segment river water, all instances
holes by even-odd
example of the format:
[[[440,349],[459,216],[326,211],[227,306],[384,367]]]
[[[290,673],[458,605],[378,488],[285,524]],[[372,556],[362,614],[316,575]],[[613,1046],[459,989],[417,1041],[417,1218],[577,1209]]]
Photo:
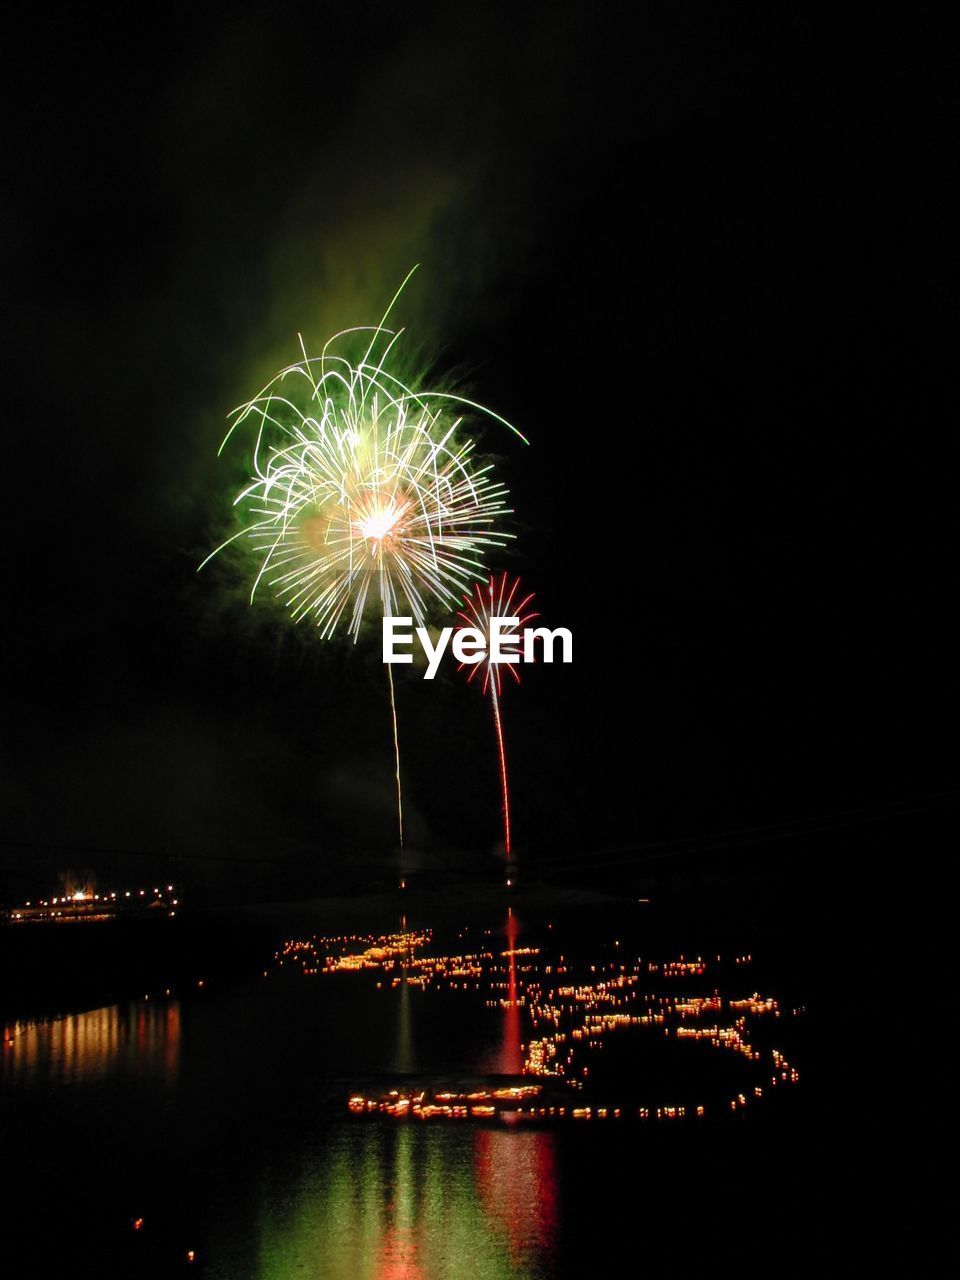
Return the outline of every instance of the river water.
[[[5,1198],[5,1246],[24,1274],[140,1276],[196,1273],[224,1280],[539,1278],[713,1271],[755,1253],[811,1248],[803,1208],[811,1199],[795,1154],[806,1124],[803,985],[778,976],[745,950],[685,949],[646,935],[642,917],[549,920],[543,912],[510,912],[431,929],[431,920],[402,918],[366,936],[279,935],[260,972],[174,991],[155,990],[127,1003],[6,1027],[0,1069],[0,1120],[10,1189]],[[391,1098],[477,1094],[522,1077],[545,1090],[524,1115],[404,1117],[390,1111]],[[359,1095],[370,1108],[357,1117],[347,1107]]]

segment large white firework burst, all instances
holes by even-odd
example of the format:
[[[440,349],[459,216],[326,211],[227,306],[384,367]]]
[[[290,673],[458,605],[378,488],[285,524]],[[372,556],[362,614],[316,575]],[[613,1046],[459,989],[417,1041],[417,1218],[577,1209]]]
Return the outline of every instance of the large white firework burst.
[[[364,355],[355,363],[330,349],[341,340],[366,331],[349,329],[331,339],[319,357],[303,359],[283,369],[257,396],[235,410],[228,438],[247,419],[257,424],[252,477],[234,500],[242,512],[243,527],[211,554],[239,538],[249,539],[260,562],[251,590],[251,601],[261,585],[270,586],[296,620],[310,617],[326,638],[343,622],[355,640],[368,607],[382,616],[403,615],[424,623],[431,602],[448,607],[484,570],[484,555],[511,537],[498,526],[508,512],[506,488],[492,477],[492,464],[477,462],[472,441],[459,435],[463,414],[472,410],[506,422],[482,406],[451,393],[410,389],[384,368],[397,337],[380,325],[365,332],[372,334]],[[374,349],[383,339],[384,351],[375,358]]]

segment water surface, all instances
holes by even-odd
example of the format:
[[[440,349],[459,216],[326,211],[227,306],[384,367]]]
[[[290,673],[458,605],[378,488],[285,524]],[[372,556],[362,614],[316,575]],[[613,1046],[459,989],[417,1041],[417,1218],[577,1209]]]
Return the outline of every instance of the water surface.
[[[146,993],[138,1001],[35,1023],[10,1023],[4,1032],[0,1102],[7,1165],[18,1172],[8,1209],[10,1250],[37,1274],[79,1275],[81,1266],[102,1265],[110,1275],[165,1275],[188,1269],[223,1280],[521,1278],[596,1275],[625,1260],[660,1266],[682,1257],[708,1269],[747,1241],[794,1232],[794,1173],[785,1157],[804,1084],[754,1097],[774,1039],[792,1056],[802,1037],[796,1006],[768,987],[777,1010],[751,1015],[751,1055],[686,1033],[740,1016],[728,1004],[754,995],[758,974],[734,952],[674,971],[681,953],[661,937],[642,959],[644,994],[634,1010],[668,1007],[666,1021],[599,1029],[577,1042],[569,1070],[587,1090],[576,1097],[568,1078],[543,1078],[553,1100],[570,1093],[568,1113],[527,1123],[510,1114],[488,1122],[353,1117],[347,1099],[429,1087],[453,1089],[515,1077],[529,1061],[531,1043],[551,1028],[531,1024],[531,993],[612,982],[638,960],[644,938],[617,921],[572,928],[529,914],[439,930],[418,952],[358,970],[336,969],[337,954],[362,955],[370,940],[320,943],[280,965],[268,954],[258,975],[183,991]],[[474,978],[442,965],[425,984],[416,956],[487,955]],[[571,1120],[574,1103],[594,1108],[584,1124]],[[683,1116],[656,1113],[685,1104]]]

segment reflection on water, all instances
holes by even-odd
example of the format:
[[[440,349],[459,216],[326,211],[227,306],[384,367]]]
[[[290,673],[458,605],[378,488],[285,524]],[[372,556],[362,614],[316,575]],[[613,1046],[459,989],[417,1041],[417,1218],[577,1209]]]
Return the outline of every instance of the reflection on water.
[[[510,1132],[482,1128],[475,1133],[475,1162],[477,1181],[484,1209],[490,1221],[497,1223],[506,1240],[511,1261],[515,1267],[530,1258],[546,1259],[555,1247],[558,1220],[558,1195],[555,1162],[555,1137],[550,1131],[528,1131]]]
[[[484,1280],[511,1277],[536,1277],[546,1275],[555,1237],[557,1195],[553,1159],[554,1135],[548,1133],[440,1132],[411,1127],[387,1130],[367,1126],[360,1128],[345,1127],[297,1185],[268,1198],[258,1225],[259,1264],[255,1274],[263,1280],[285,1280],[294,1275],[342,1280],[431,1280],[468,1275]],[[212,1273],[219,1277],[237,1276],[238,1259],[226,1258]]]
[[[517,918],[509,908],[505,929],[506,947],[503,955],[507,962],[507,991],[500,1003],[503,1010],[503,1027],[500,1047],[493,1070],[506,1075],[521,1073],[523,1064],[520,1001],[517,975],[516,952],[519,933]]]
[[[355,1126],[347,1122],[325,1131],[322,1145],[261,1196],[256,1235],[256,1268],[248,1273],[262,1280],[283,1280],[292,1275],[348,1280],[438,1280],[469,1275],[480,1280],[532,1280],[550,1274],[556,1243],[559,1198],[554,1135],[547,1131],[440,1131],[409,1127]],[[431,1067],[431,1045],[417,1041],[419,974],[416,952],[429,935],[401,933],[384,946],[372,945],[371,960],[395,964],[398,977],[391,1002],[393,1069],[404,1074]],[[499,1002],[493,1042],[467,1067],[516,1074],[522,1069],[521,999],[514,953],[519,926],[511,911],[504,925],[505,992]],[[236,1277],[251,1262],[222,1238],[212,1247],[211,1272],[222,1280]],[[349,955],[334,962],[334,970],[348,973],[367,967]]]
[[[117,1005],[46,1021],[9,1023],[3,1027],[0,1078],[5,1085],[22,1082],[28,1077],[40,1077],[58,1086],[101,1079],[120,1067],[173,1079],[178,1071],[180,1038],[180,1004],[176,999],[156,1002],[144,1001],[122,1006]]]
[[[203,1274],[218,1280],[535,1280],[588,1274],[568,1257],[577,1231],[596,1242],[595,1223],[613,1224],[624,1195],[621,1227],[632,1227],[638,1177],[657,1166],[645,1195],[657,1220],[674,1209],[662,1200],[664,1149],[682,1180],[691,1166],[680,1139],[713,1141],[700,1107],[669,1104],[705,1096],[733,1139],[744,1107],[796,1078],[781,1050],[796,1012],[756,987],[751,957],[641,957],[614,935],[588,939],[520,924],[511,910],[493,928],[463,930],[442,946],[424,929],[288,942],[266,975],[221,990],[197,989],[180,1001],[159,997],[46,1022],[9,1024],[0,1051],[0,1129],[26,1177],[22,1201],[37,1208],[30,1248],[41,1238],[51,1169],[62,1179],[58,1200],[76,1215],[65,1233],[102,1223],[104,1275],[175,1275],[193,1250]],[[410,1094],[409,1109],[348,1113],[345,1103],[357,1088],[369,1099]],[[652,1136],[625,1122],[670,1117],[656,1163],[637,1158]],[[478,1096],[478,1089],[492,1104],[460,1124],[445,1120],[453,1099]],[[103,1158],[110,1175],[92,1168],[90,1151]],[[93,1082],[78,1108],[76,1087]]]

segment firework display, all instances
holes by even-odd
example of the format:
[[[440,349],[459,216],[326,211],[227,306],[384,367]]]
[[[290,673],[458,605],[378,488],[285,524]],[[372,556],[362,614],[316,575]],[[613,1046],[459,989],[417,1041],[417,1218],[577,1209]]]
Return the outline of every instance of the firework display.
[[[272,589],[296,622],[309,618],[326,639],[343,626],[356,642],[365,618],[409,615],[422,625],[431,606],[450,607],[469,583],[485,572],[484,556],[512,536],[500,528],[507,509],[507,490],[492,476],[492,464],[478,461],[473,440],[460,435],[465,413],[473,412],[495,419],[523,438],[504,418],[453,392],[413,389],[388,370],[388,362],[402,331],[384,328],[402,285],[379,325],[345,330],[329,340],[318,357],[308,357],[301,337],[302,359],[282,369],[256,396],[233,411],[221,452],[241,423],[252,422],[256,428],[251,477],[234,500],[242,526],[211,553],[202,566],[233,542],[245,541],[258,561],[250,592],[251,603],[261,585]],[[402,796],[394,682],[387,666],[395,754],[399,835],[403,843]],[[339,352],[351,343],[361,344],[355,361]]]
[[[490,465],[476,462],[473,441],[457,437],[463,415],[451,417],[451,406],[490,412],[450,394],[410,390],[385,371],[384,362],[397,334],[374,364],[373,346],[389,332],[378,326],[364,356],[355,364],[325,348],[321,357],[304,359],[282,370],[258,395],[235,411],[229,437],[240,424],[251,418],[257,426],[252,478],[234,500],[243,515],[243,527],[218,547],[208,559],[239,538],[250,540],[260,564],[251,588],[251,601],[262,583],[272,588],[296,621],[310,617],[326,638],[344,621],[355,640],[373,594],[378,617],[409,614],[421,624],[432,601],[447,606],[484,568],[483,555],[509,539],[497,524],[507,512],[505,487],[493,479]]]

